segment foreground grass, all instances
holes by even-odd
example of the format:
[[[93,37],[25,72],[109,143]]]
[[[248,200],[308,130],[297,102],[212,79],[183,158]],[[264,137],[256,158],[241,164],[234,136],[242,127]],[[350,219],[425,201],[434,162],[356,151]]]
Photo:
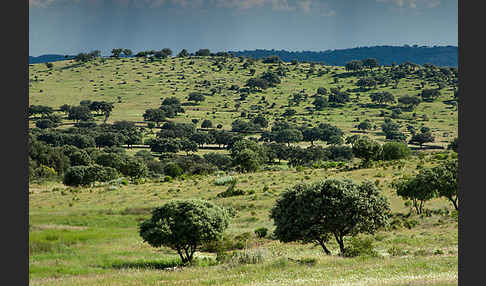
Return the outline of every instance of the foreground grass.
[[[215,176],[195,177],[163,183],[153,182],[140,185],[121,186],[113,191],[104,186],[77,189],[67,188],[57,183],[31,184],[29,221],[30,227],[30,280],[32,285],[457,285],[457,219],[448,214],[425,216],[411,215],[410,220],[416,220],[417,225],[409,229],[405,227],[380,232],[373,236],[375,250],[379,253],[378,257],[343,258],[338,256],[338,247],[333,241],[329,244],[334,256],[325,256],[321,249],[311,244],[283,243],[268,238],[258,239],[253,233],[255,228],[266,227],[272,232],[274,226],[268,216],[269,210],[280,192],[300,181],[310,181],[333,177],[349,178],[359,181],[370,179],[376,180],[391,203],[393,212],[408,213],[408,209],[390,187],[390,181],[404,173],[412,173],[421,160],[417,158],[407,161],[401,170],[393,166],[347,171],[317,169],[266,171],[250,174],[234,174],[238,179],[237,187],[247,190],[254,189],[256,194],[226,198],[216,198],[218,193],[227,187],[214,185]],[[177,267],[181,262],[175,252],[167,248],[156,249],[143,242],[138,233],[138,223],[149,216],[152,208],[174,198],[199,198],[211,200],[219,205],[230,206],[239,211],[226,233],[232,236],[248,232],[250,237],[245,246],[250,250],[260,250],[265,256],[262,264],[215,263],[215,253],[197,252],[198,259],[194,266]],[[428,209],[453,209],[445,199],[436,199],[425,204]],[[423,160],[426,165],[434,164],[433,155],[429,155]],[[314,263],[299,263],[300,259]],[[268,186],[268,190],[263,191],[263,186]]]

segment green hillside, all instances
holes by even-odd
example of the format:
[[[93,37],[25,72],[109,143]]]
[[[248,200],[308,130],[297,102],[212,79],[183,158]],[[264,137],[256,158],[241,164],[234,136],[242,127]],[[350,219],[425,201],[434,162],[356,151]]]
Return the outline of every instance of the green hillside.
[[[54,62],[50,69],[44,64],[29,64],[29,105],[50,106],[61,119],[60,127],[40,129],[35,127],[44,115],[34,115],[29,118],[30,134],[38,149],[31,151],[31,181],[29,185],[29,273],[31,285],[458,285],[458,228],[457,211],[445,197],[436,197],[426,201],[424,213],[416,214],[411,201],[398,196],[393,183],[400,177],[417,175],[420,170],[437,166],[450,159],[457,159],[457,153],[447,148],[458,135],[457,86],[457,70],[426,65],[381,66],[356,70],[308,63],[288,63],[219,56],[192,57],[151,60],[146,58],[98,59],[84,63],[71,60]],[[194,152],[177,151],[175,155],[152,151],[145,143],[158,136],[159,128],[150,129],[143,116],[146,110],[159,108],[164,99],[177,97],[184,111],[173,117],[165,117],[165,122],[196,123],[198,130],[205,119],[210,119],[213,127],[198,131],[204,133],[209,129],[231,131],[233,122],[238,119],[250,122],[261,114],[269,123],[257,132],[228,132],[245,137],[258,139],[272,133],[272,128],[282,121],[299,126],[315,127],[327,123],[344,131],[340,144],[318,139],[314,142],[299,140],[282,145],[306,147],[313,145],[328,148],[353,146],[344,139],[356,134],[368,136],[380,144],[389,143],[381,124],[395,122],[409,143],[413,130],[428,129],[434,140],[423,145],[409,144],[411,156],[397,160],[376,160],[366,167],[362,158],[327,160],[294,166],[291,162],[293,154],[287,159],[262,163],[256,171],[244,172],[238,167],[207,166],[206,162],[196,166],[204,170],[199,173],[192,166],[208,153],[226,154],[231,159],[231,149],[219,148],[216,143],[204,143]],[[340,257],[338,245],[332,237],[327,244],[333,255],[326,255],[318,244],[282,243],[273,234],[275,227],[269,213],[281,193],[299,183],[307,183],[331,178],[348,179],[358,182],[371,181],[389,201],[392,214],[390,225],[374,234],[359,234],[359,239],[372,241],[374,255]],[[194,264],[182,267],[176,251],[166,247],[154,248],[143,241],[139,234],[138,223],[150,217],[152,209],[170,200],[190,198],[207,200],[236,212],[224,234],[225,249],[206,244],[197,254]],[[155,157],[143,162],[150,171],[143,178],[125,175],[118,179],[79,186],[68,186],[62,183],[68,165],[56,165],[57,155],[45,159],[41,153],[70,154],[70,166],[74,166],[74,159],[98,163],[101,155],[124,153],[119,158],[139,157],[143,149]],[[77,148],[41,142],[38,134],[64,132],[97,136],[123,120],[135,122],[142,140],[139,148],[109,148],[97,145],[86,148]],[[93,113],[98,130],[78,127],[59,109],[64,103],[74,107],[87,100],[114,103],[105,125],[104,116]],[[249,88],[246,83],[262,76],[277,75],[280,82],[273,87]],[[235,186],[243,195],[221,196],[230,186],[217,182],[230,177],[236,180]],[[166,160],[181,163],[182,175],[168,176]],[[397,100],[405,96],[420,98],[420,103],[411,109]],[[188,100],[190,93],[203,93],[205,100],[197,104]],[[372,102],[386,91],[394,97],[394,101]],[[320,96],[329,104],[318,111],[313,102]],[[254,230],[264,227],[269,230],[266,236],[258,237]],[[370,129],[361,130],[356,126],[369,119]],[[430,99],[420,96],[424,90],[438,96]],[[39,171],[48,162],[52,176]],[[342,103],[332,101],[340,96],[349,98]],[[352,237],[345,237],[346,245],[353,245]],[[370,86],[359,85],[371,78]],[[317,94],[319,88],[325,88],[325,94]],[[287,109],[296,110],[292,116]],[[157,168],[164,170],[155,175]]]

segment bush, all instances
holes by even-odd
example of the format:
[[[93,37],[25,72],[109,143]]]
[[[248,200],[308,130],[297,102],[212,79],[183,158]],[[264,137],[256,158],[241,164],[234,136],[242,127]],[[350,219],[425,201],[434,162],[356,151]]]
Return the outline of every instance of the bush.
[[[247,193],[241,189],[237,189],[235,188],[236,184],[236,181],[233,181],[226,191],[217,194],[217,197],[221,197],[223,198],[235,196],[245,195]]]
[[[226,176],[222,177],[217,177],[214,182],[215,185],[219,186],[231,184],[236,183],[237,179],[235,177],[229,176]]]
[[[387,142],[382,146],[383,158],[385,160],[395,160],[407,158],[411,154],[411,150],[408,148],[407,144],[399,142]]]
[[[370,256],[374,257],[378,256],[378,254],[373,248],[373,239],[369,237],[365,238],[356,237],[352,237],[346,250],[343,254],[344,257]]]
[[[268,231],[268,229],[264,227],[260,227],[262,228],[255,229],[254,233],[256,234],[258,238],[263,238],[267,235]]]
[[[173,162],[169,163],[164,167],[164,172],[165,174],[174,178],[175,178],[182,175],[183,174],[183,170],[181,168],[177,163],[171,163]]]

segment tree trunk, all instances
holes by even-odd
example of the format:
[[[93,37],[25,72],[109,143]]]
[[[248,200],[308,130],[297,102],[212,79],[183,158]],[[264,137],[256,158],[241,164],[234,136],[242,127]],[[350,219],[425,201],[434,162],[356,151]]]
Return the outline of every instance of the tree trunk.
[[[449,199],[452,203],[456,211],[457,210],[458,210],[457,200],[457,196],[454,200],[451,196]]]
[[[335,232],[334,234],[335,238],[339,245],[341,254],[344,254],[345,250],[344,246],[343,237],[338,236]]]
[[[327,247],[325,245],[323,240],[318,240],[319,245],[323,248],[324,252],[328,255],[331,255],[331,253]]]

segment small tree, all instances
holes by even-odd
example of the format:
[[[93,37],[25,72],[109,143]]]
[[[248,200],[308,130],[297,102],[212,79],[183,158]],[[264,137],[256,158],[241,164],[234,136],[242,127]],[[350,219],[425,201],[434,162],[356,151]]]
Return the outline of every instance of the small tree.
[[[205,119],[201,124],[201,128],[212,128],[213,126],[212,122],[210,121],[212,120]]]
[[[163,110],[159,109],[147,109],[143,115],[144,121],[150,121],[155,122],[157,127],[161,124],[159,123],[165,120],[165,113]]]
[[[400,142],[387,142],[382,146],[383,152],[383,159],[386,160],[396,160],[406,158],[410,156],[411,152],[407,145],[407,144]]]
[[[430,132],[422,132],[414,134],[409,142],[411,144],[418,144],[422,148],[424,143],[433,142],[435,141],[435,139]]]
[[[422,169],[418,175],[414,177],[405,177],[398,180],[393,183],[393,185],[397,192],[397,195],[405,199],[409,199],[413,201],[413,206],[416,210],[419,215],[423,212],[424,203],[429,200],[435,197],[437,193],[433,185],[430,180],[433,176],[432,170],[428,169]]]
[[[359,122],[361,123],[357,126],[358,130],[368,130],[372,129],[372,125],[371,121],[367,120],[363,120],[365,121]]]
[[[281,194],[271,211],[271,217],[276,225],[275,234],[278,239],[284,242],[298,241],[307,242],[314,242],[320,245],[326,254],[332,254],[325,244],[334,236],[343,255],[347,252],[344,243],[344,236],[354,236],[360,233],[367,233],[372,234],[381,227],[386,226],[390,211],[389,205],[385,197],[381,195],[376,186],[369,182],[359,185],[349,180],[330,179],[310,184],[299,184]]]
[[[177,251],[183,263],[191,262],[196,251],[202,244],[220,239],[224,230],[228,227],[229,221],[229,216],[226,210],[219,207],[209,202],[200,200],[178,200],[169,202],[160,207],[153,210],[151,218],[141,223],[139,232],[144,241],[155,247],[167,246]]]
[[[447,198],[453,205],[456,210],[458,210],[458,171],[458,159],[449,160],[442,164],[436,167],[432,168],[431,172],[429,172],[429,176],[428,181],[433,187],[437,192],[438,196]]]
[[[363,159],[362,166],[369,166],[373,160],[378,160],[382,158],[382,146],[377,142],[365,136],[362,136],[355,141],[352,147],[353,153],[356,157]]]

